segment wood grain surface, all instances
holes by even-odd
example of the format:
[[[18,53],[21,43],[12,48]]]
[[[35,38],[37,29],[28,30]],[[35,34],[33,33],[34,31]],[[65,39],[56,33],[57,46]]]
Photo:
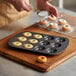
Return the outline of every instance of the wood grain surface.
[[[9,58],[24,64],[33,68],[39,71],[45,72],[50,70],[51,69],[55,68],[55,67],[64,61],[68,59],[76,54],[76,46],[75,48],[76,43],[76,39],[65,35],[53,32],[47,30],[36,26],[36,25],[29,27],[23,30],[17,32],[1,40],[0,41],[0,54],[5,56]],[[69,45],[64,52],[58,55],[54,56],[47,56],[48,60],[47,62],[43,64],[41,63],[36,62],[37,57],[41,55],[33,53],[28,52],[24,52],[20,50],[16,49],[13,49],[8,46],[8,42],[11,37],[20,32],[24,32],[22,31],[28,31],[40,33],[52,35],[59,36],[61,36],[69,38],[70,42]]]

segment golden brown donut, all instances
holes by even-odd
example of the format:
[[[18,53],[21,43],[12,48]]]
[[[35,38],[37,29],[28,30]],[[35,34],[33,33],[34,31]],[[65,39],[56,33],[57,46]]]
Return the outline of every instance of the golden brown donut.
[[[21,42],[17,41],[11,43],[15,46],[21,46],[23,44]]]
[[[49,16],[48,19],[48,20],[52,21],[54,21],[58,18],[57,17],[53,15],[53,17]]]
[[[62,30],[65,31],[71,31],[71,26],[67,24],[68,25],[62,25]]]
[[[23,42],[27,40],[27,38],[25,37],[18,37],[18,40]]]
[[[58,29],[58,24],[56,23],[50,23],[49,28],[54,29]]]
[[[24,32],[23,35],[27,37],[28,37],[32,36],[32,33],[30,32]]]
[[[33,44],[38,43],[38,40],[36,39],[29,39],[29,42]]]
[[[35,34],[34,37],[38,39],[43,38],[43,36],[39,34]]]
[[[42,20],[38,23],[41,25],[47,25],[48,24],[47,20]]]
[[[59,19],[58,23],[61,25],[67,24],[68,22],[64,19]]]
[[[23,46],[28,49],[34,48],[33,47],[33,45],[31,44],[24,44]]]
[[[38,56],[37,61],[41,63],[43,63],[47,62],[47,57],[45,56]]]

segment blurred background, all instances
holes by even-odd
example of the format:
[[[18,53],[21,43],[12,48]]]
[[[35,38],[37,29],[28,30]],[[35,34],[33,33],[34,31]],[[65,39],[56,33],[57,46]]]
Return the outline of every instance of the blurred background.
[[[76,0],[52,0],[52,4],[58,7],[63,8],[76,12]]]

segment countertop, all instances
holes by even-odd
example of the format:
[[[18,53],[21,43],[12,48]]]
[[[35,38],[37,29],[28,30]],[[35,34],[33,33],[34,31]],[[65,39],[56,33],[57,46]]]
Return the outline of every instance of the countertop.
[[[0,56],[0,76],[76,76],[76,56],[74,56],[68,60],[58,66],[54,69],[48,72],[44,73],[39,72],[32,69],[26,66],[19,64],[4,57]],[[31,13],[28,17],[25,18],[25,17],[22,19],[12,23],[5,27],[1,28],[0,29],[0,39],[1,39],[17,31],[27,27],[33,24],[34,22],[33,16],[35,16]],[[76,17],[76,13],[71,11],[65,10],[62,9],[62,12],[65,13],[66,13],[75,17]],[[29,21],[31,22],[28,22]]]

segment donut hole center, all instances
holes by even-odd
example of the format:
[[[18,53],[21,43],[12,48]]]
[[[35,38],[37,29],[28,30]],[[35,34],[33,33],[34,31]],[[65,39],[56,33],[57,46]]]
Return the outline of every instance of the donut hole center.
[[[41,57],[41,59],[45,59],[45,57]]]
[[[65,25],[65,27],[70,27],[67,25]]]

